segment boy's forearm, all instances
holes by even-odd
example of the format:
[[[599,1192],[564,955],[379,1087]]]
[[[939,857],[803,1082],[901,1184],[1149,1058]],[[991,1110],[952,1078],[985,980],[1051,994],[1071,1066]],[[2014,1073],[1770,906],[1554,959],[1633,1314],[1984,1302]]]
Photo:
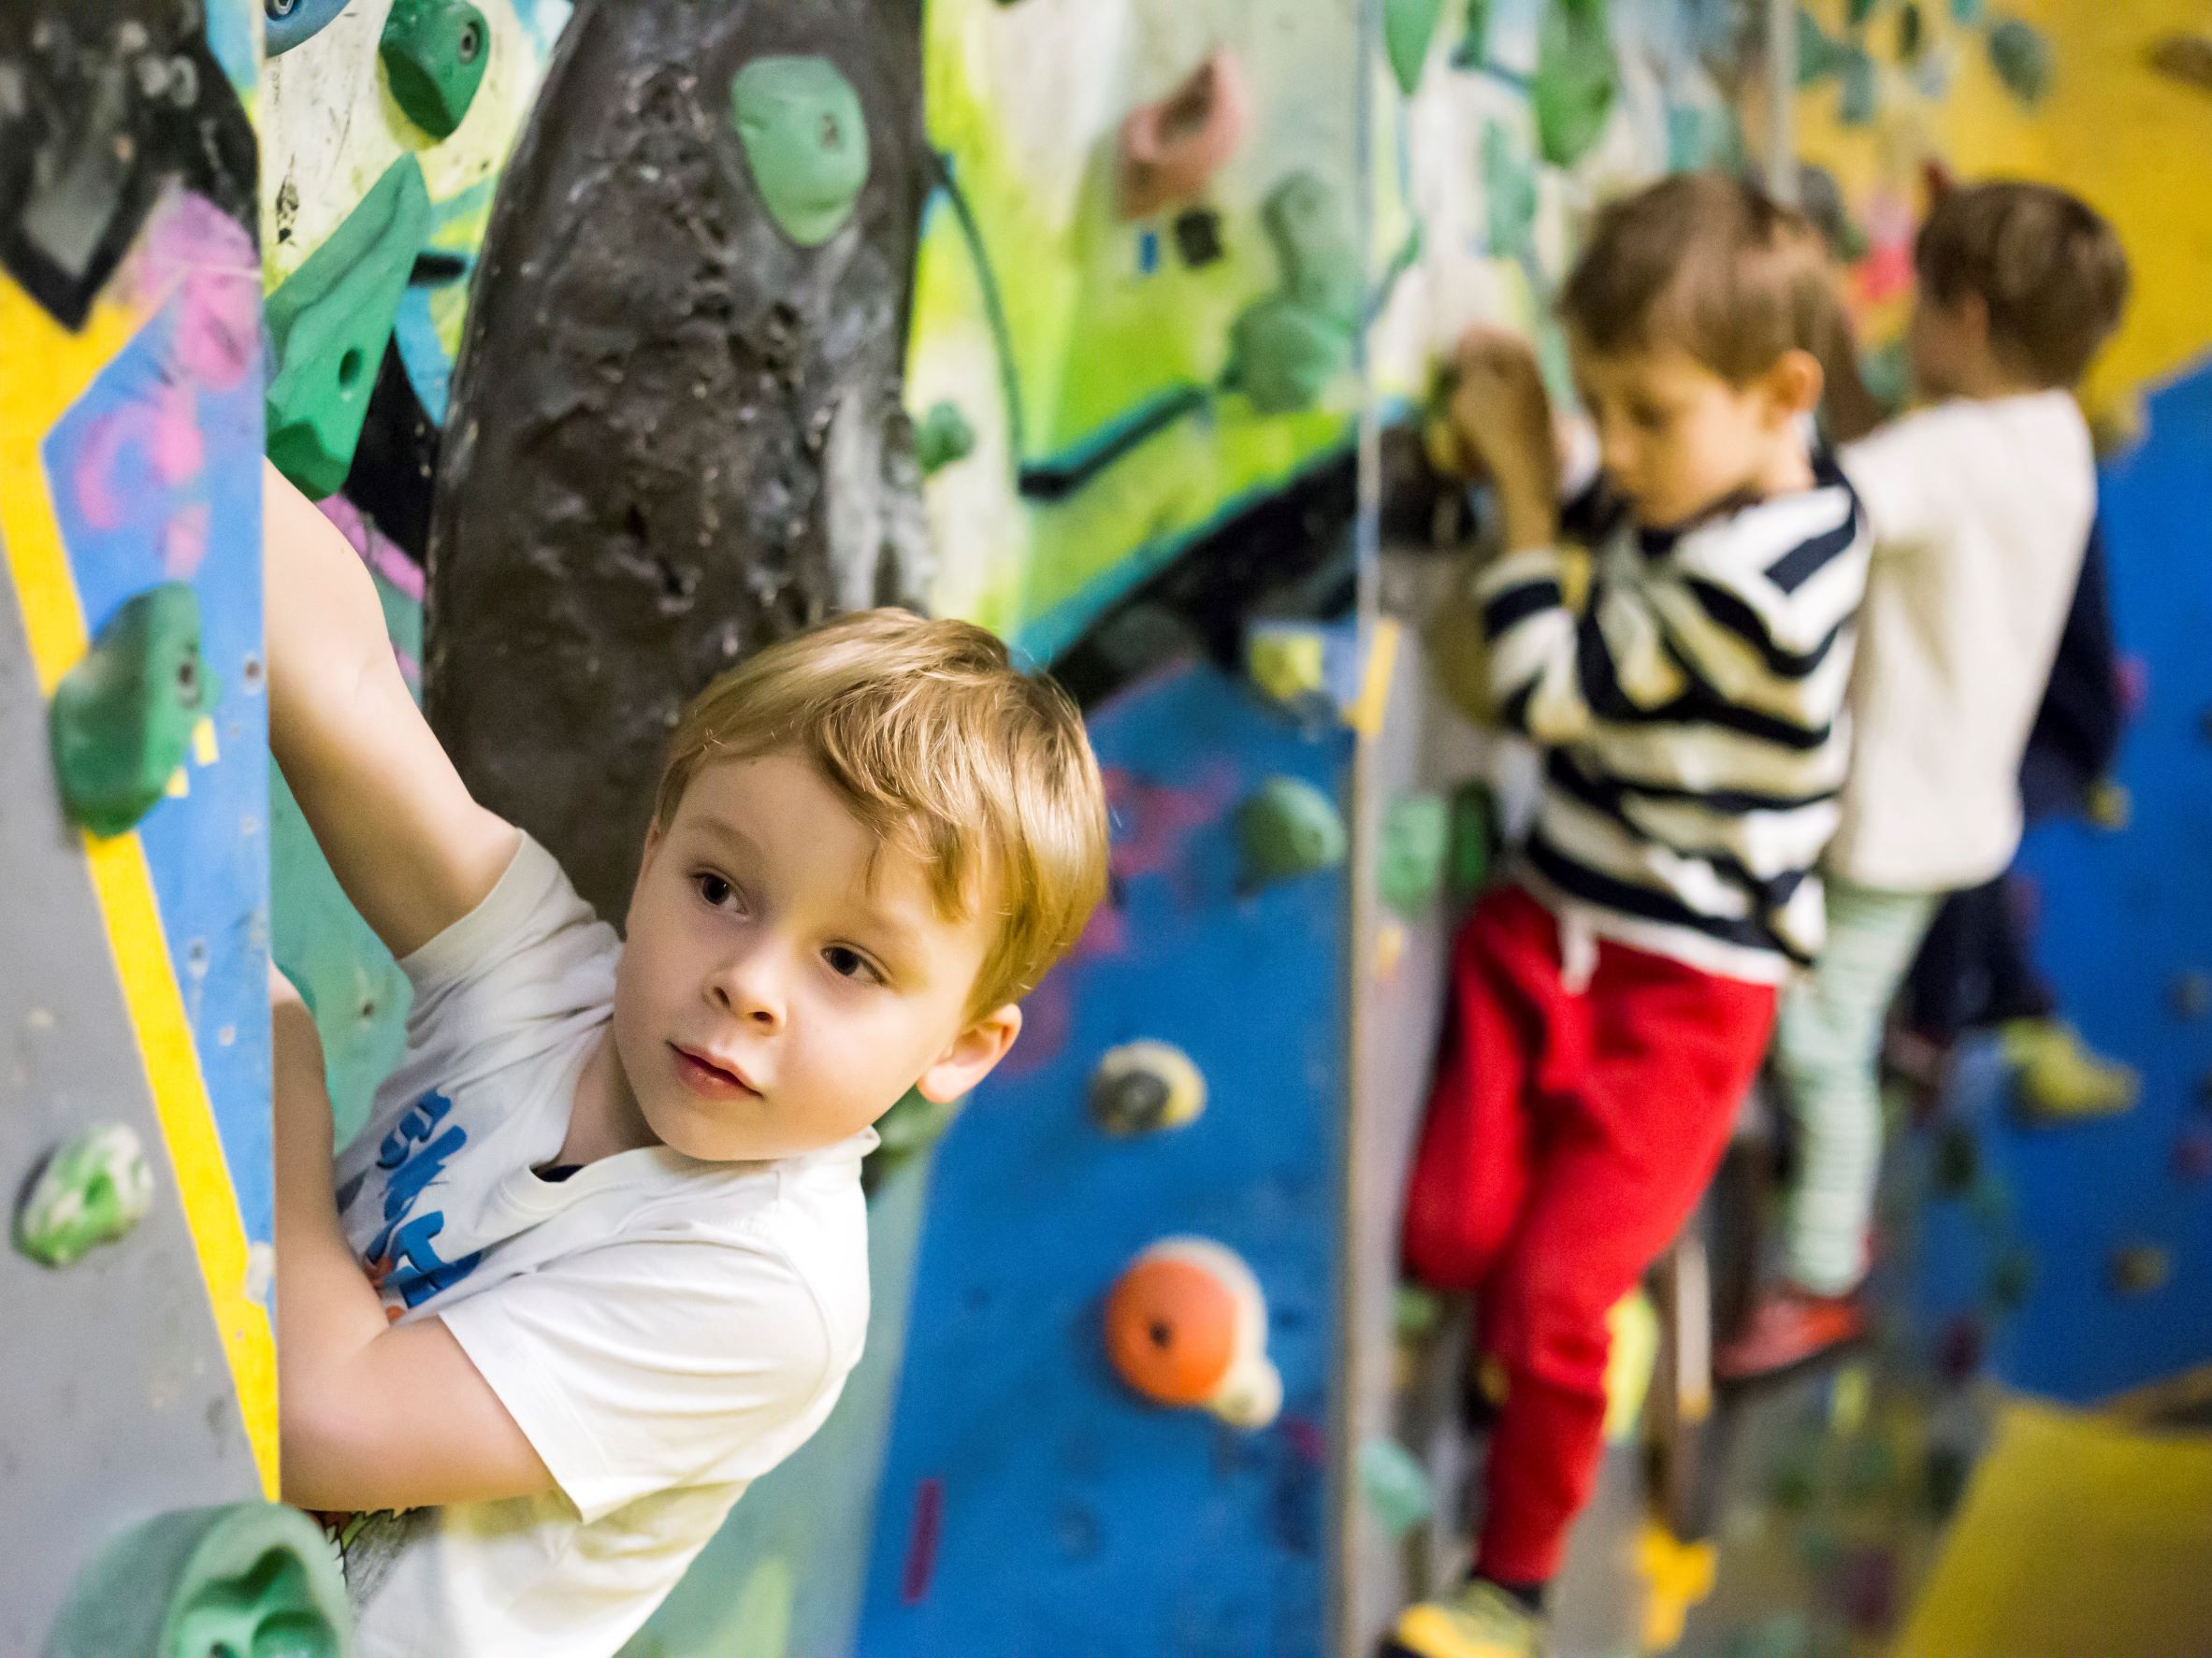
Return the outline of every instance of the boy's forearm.
[[[319,1039],[307,1008],[296,998],[280,996],[272,1008],[275,1056],[276,1278],[282,1494],[309,1506],[328,1506],[327,1483],[316,1463],[320,1435],[307,1432],[335,1374],[387,1328],[380,1297],[354,1256],[340,1223],[334,1194],[332,1122]]]

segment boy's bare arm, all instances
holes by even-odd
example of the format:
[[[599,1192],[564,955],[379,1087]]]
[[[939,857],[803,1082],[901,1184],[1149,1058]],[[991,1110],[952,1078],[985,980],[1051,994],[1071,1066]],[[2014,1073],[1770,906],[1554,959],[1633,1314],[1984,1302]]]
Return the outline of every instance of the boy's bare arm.
[[[272,973],[277,1197],[277,1314],[282,1495],[287,1502],[315,1509],[365,1510],[496,1500],[550,1491],[556,1482],[531,1444],[442,1322],[433,1318],[395,1328],[341,1232],[333,1196],[330,1109],[319,1041],[311,1015],[290,986]]]
[[[411,698],[389,646],[374,585],[364,565],[333,524],[272,468],[265,468],[265,574],[271,749],[344,891],[393,954],[404,957],[471,910],[495,886],[513,856],[519,831],[475,801]]]

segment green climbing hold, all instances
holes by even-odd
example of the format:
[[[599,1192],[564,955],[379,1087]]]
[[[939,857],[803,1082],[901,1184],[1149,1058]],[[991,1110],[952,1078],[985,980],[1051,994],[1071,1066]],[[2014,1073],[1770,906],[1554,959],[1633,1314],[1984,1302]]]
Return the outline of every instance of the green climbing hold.
[[[20,1251],[49,1268],[69,1267],[97,1246],[118,1241],[129,1234],[146,1216],[152,1201],[152,1175],[138,1135],[125,1124],[101,1124],[87,1130],[63,1144],[47,1161],[22,1202],[15,1221],[15,1242]]]
[[[144,591],[125,601],[101,628],[84,657],[63,677],[50,708],[50,740],[64,808],[72,821],[100,837],[118,836],[130,829],[160,800],[186,756],[194,728],[215,701],[215,687],[201,656],[199,601],[189,584],[170,582]]]
[[[1357,1455],[1362,1498],[1384,1536],[1395,1540],[1427,1521],[1434,1510],[1433,1488],[1425,1468],[1402,1445],[1389,1437],[1375,1437],[1362,1443]]]
[[[478,91],[490,55],[492,33],[483,12],[466,0],[395,0],[381,36],[380,54],[393,97],[412,122],[434,138],[442,140],[457,130]]]
[[[267,454],[274,466],[304,492],[317,499],[339,491],[350,469],[377,375],[415,260],[429,229],[430,207],[420,166],[412,155],[392,164],[342,223],[267,299],[265,310],[275,368],[267,395]]]
[[[1950,8],[1953,21],[1961,27],[1978,27],[1982,21],[1985,7],[1984,0],[1950,0]]]
[[[2172,1263],[2168,1252],[2155,1244],[2138,1243],[2116,1249],[2110,1258],[2109,1268],[2112,1284],[2118,1292],[2129,1296],[2148,1294],[2163,1287],[2171,1276]]]
[[[1442,10],[1443,0],[1384,0],[1382,24],[1385,49],[1390,66],[1402,93],[1410,97],[1420,82],[1435,31]]]
[[[1494,798],[1488,786],[1479,780],[1463,784],[1453,794],[1451,810],[1450,884],[1453,894],[1462,899],[1472,897],[1486,886],[1496,836],[1496,815]]]
[[[913,427],[917,461],[925,477],[973,454],[976,441],[975,431],[959,407],[947,399],[934,403]]]
[[[825,242],[846,224],[869,174],[869,134],[860,96],[847,78],[828,59],[817,56],[771,56],[753,60],[731,79],[730,117],[741,141],[755,185],[772,218],[796,244],[810,248]]]
[[[1235,817],[1246,881],[1254,886],[1308,874],[1341,864],[1347,851],[1347,834],[1336,803],[1319,788],[1297,778],[1272,777],[1242,803]]]
[[[965,1105],[965,1097],[943,1104],[930,1100],[916,1088],[905,1094],[875,1124],[881,1150],[894,1156],[907,1155],[934,1144],[942,1136]]]
[[[1399,1339],[1410,1341],[1424,1339],[1439,1326],[1443,1315],[1442,1302],[1437,1293],[1419,1284],[1400,1283],[1394,1291],[1393,1312],[1395,1333]]]
[[[2055,70],[2054,57],[2046,39],[2032,24],[2019,19],[2008,19],[1992,26],[1987,37],[1987,48],[1992,67],[2011,95],[2031,108],[2040,102],[2049,92]]]
[[[1280,294],[1321,311],[1346,328],[1356,328],[1362,320],[1366,294],[1358,239],[1341,191],[1313,172],[1300,169],[1284,179],[1271,190],[1261,207],[1263,225],[1277,254],[1281,272]]]
[[[1386,813],[1381,833],[1377,889],[1383,903],[1407,921],[1418,919],[1435,899],[1444,878],[1451,832],[1450,809],[1442,799],[1432,796],[1414,796],[1395,802]]]
[[[1868,22],[1878,7],[1881,0],[1848,0],[1846,7],[1846,23],[1853,29],[1858,29]]]
[[[1947,1199],[1956,1199],[1967,1196],[1980,1176],[1980,1161],[1977,1135],[1969,1124],[1954,1122],[1945,1126],[1937,1141],[1932,1168],[1934,1186],[1938,1194]]]
[[[1350,364],[1355,340],[1352,329],[1321,309],[1282,294],[1261,299],[1246,309],[1232,326],[1225,385],[1244,392],[1258,411],[1267,414],[1290,413],[1310,408]]]
[[[1479,69],[1486,64],[1488,53],[1488,31],[1492,0],[1467,0],[1464,29],[1461,40],[1454,49],[1452,61],[1454,67],[1465,69]]]
[[[1841,90],[1837,119],[1845,126],[1864,126],[1873,120],[1878,108],[1879,81],[1876,66],[1871,55],[1855,48],[1850,50],[1841,70]]]
[[[1524,259],[1532,255],[1539,198],[1535,172],[1515,139],[1496,121],[1486,122],[1482,145],[1482,167],[1484,189],[1486,251],[1495,258]]]
[[[47,1641],[43,1658],[114,1658],[126,1652],[158,1658],[199,1658],[226,1653],[241,1658],[343,1658],[348,1649],[349,1613],[339,1561],[315,1522],[298,1510],[274,1504],[245,1503],[161,1514],[118,1537],[80,1574]]]
[[[1540,30],[1532,99],[1540,154],[1547,163],[1560,167],[1572,167],[1596,145],[1611,115],[1619,88],[1619,68],[1609,29],[1607,0],[1549,0]]]

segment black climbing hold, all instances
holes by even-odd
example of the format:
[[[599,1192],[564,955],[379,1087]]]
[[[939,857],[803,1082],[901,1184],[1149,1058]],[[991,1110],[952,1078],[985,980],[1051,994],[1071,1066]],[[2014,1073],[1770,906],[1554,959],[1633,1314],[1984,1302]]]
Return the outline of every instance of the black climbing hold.
[[[1179,213],[1174,222],[1173,232],[1179,255],[1186,266],[1195,268],[1216,262],[1223,256],[1224,249],[1221,235],[1221,216],[1214,209],[1193,208]]]

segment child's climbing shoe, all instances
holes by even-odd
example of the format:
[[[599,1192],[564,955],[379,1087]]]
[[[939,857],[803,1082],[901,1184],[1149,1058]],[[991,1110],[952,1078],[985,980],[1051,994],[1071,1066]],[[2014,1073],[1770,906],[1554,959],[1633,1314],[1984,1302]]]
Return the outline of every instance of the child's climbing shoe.
[[[2017,1019],[2000,1027],[2001,1050],[2015,1077],[2017,1098],[2022,1110],[2033,1120],[2068,1121],[2114,1115],[2134,1105],[2140,1087],[2137,1074],[2130,1067],[2100,1056],[2087,1046],[2071,1026],[2059,1019]]]
[[[1473,1579],[1449,1597],[1419,1603],[1404,1611],[1381,1646],[1380,1658],[1541,1658],[1544,1651],[1542,1619],[1516,1596],[1492,1582]]]
[[[1760,1292],[1741,1330],[1713,1353],[1713,1371],[1716,1380],[1737,1383],[1759,1380],[1787,1372],[1865,1335],[1865,1309],[1857,1292],[1838,1297],[1819,1295],[1793,1284],[1781,1283]]]

